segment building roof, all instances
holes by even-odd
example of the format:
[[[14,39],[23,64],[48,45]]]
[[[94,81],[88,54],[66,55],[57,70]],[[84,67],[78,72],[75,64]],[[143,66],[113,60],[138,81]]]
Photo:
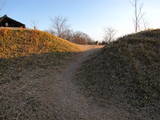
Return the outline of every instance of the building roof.
[[[8,18],[7,19],[14,21],[14,22],[22,25],[24,26],[26,25],[22,23],[11,18],[6,15],[5,15],[1,17],[0,18],[0,24],[4,19]]]

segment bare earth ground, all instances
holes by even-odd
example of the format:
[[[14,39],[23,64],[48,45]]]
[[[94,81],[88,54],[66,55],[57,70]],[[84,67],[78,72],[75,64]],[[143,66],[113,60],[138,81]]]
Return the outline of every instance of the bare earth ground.
[[[75,76],[81,66],[85,60],[89,59],[91,55],[99,51],[102,46],[81,46],[82,51],[68,60],[63,62],[66,65],[56,66],[47,66],[44,68],[31,69],[33,68],[24,69],[22,72],[16,73],[19,78],[19,80],[16,76],[17,81],[13,81],[1,87],[0,96],[0,101],[2,93],[3,103],[0,104],[0,119],[5,120],[13,120],[11,119],[22,120],[26,119],[29,120],[87,120],[146,120],[142,115],[136,112],[134,113],[127,110],[120,106],[115,105],[112,101],[108,101],[108,104],[104,106],[97,105],[91,98],[86,97],[80,92],[78,87],[72,82],[77,80],[75,80]],[[3,104],[6,106],[2,109]],[[10,105],[11,107],[5,105]],[[37,110],[37,114],[35,113]]]
[[[78,88],[72,83],[74,76],[78,69],[84,61],[88,59],[90,55],[98,51],[101,47],[99,46],[83,46],[83,52],[78,55],[73,59],[71,63],[67,64],[65,68],[64,69],[59,71],[54,79],[54,81],[53,85],[52,83],[50,84],[47,83],[46,87],[50,87],[54,90],[50,90],[50,91],[47,96],[51,96],[45,100],[52,102],[55,102],[58,110],[62,120],[128,120],[129,118],[129,113],[123,110],[112,105],[108,105],[107,108],[108,109],[96,105],[90,100],[86,98],[78,92]],[[45,80],[46,79],[53,79],[51,76],[46,76]],[[50,71],[47,72],[50,73]]]
[[[16,117],[17,120],[20,120],[22,112],[14,111],[18,108],[19,109],[26,105],[24,101],[20,99],[25,97],[31,96],[29,100],[33,100],[34,97],[42,103],[45,108],[38,108],[38,113],[39,117],[43,119],[43,116],[49,116],[47,119],[52,120],[141,120],[146,119],[136,114],[129,112],[121,107],[118,107],[111,102],[107,105],[105,107],[96,105],[91,98],[87,98],[79,92],[78,86],[77,86],[72,82],[75,80],[75,76],[84,61],[90,58],[90,55],[99,51],[102,46],[81,46],[82,52],[76,55],[68,61],[65,61],[65,65],[60,67],[50,66],[50,67],[34,69],[27,69],[22,72],[18,73],[20,77],[19,82],[10,83],[6,89],[4,85],[4,91],[9,91],[9,93],[3,92],[7,95],[12,95],[13,98],[8,99],[16,101],[9,101],[9,104],[13,103],[12,108],[14,113],[15,112],[19,114]],[[34,120],[35,115],[31,116],[33,112],[29,110],[22,113],[27,116]],[[10,116],[10,113],[7,113],[6,116]],[[144,119],[136,119],[135,116],[138,118],[142,118]],[[24,95],[23,97],[19,96]],[[45,117],[44,120],[47,118]],[[12,118],[12,113],[11,116]]]

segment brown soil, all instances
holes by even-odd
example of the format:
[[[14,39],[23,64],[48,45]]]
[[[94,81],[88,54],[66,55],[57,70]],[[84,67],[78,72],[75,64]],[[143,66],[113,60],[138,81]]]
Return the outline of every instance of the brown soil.
[[[94,104],[92,100],[90,100],[80,93],[77,87],[73,84],[73,80],[76,73],[80,67],[83,62],[89,58],[89,56],[98,51],[102,46],[82,46],[83,48],[83,52],[76,56],[72,61],[72,62],[67,65],[65,69],[61,70],[58,74],[57,73],[56,80],[54,80],[54,90],[49,92],[53,92],[54,93],[50,93],[54,95],[55,101],[58,107],[61,111],[61,115],[62,115],[64,120],[129,120],[126,118],[129,118],[129,113],[123,110],[112,105],[108,105],[108,106],[104,108],[96,105],[97,104]]]

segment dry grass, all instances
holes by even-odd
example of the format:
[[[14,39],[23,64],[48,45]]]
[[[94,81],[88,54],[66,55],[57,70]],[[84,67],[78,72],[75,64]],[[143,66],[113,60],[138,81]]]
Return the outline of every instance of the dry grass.
[[[143,111],[147,112],[148,116],[154,119],[159,119],[158,114],[159,116],[160,102],[159,104],[160,96],[160,30],[148,30],[150,31],[145,31],[135,34],[125,36],[121,38],[116,41],[109,44],[98,54],[92,57],[90,60],[86,61],[78,74],[77,79],[77,84],[79,84],[81,89],[83,89],[84,93],[89,96],[94,96],[94,98],[104,104],[111,100],[118,104],[128,104],[132,106],[132,108],[137,108]]]
[[[46,64],[50,64],[52,62],[53,65],[60,64],[60,61],[64,59],[64,57],[67,57],[72,53],[79,51],[81,49],[77,45],[52,35],[48,33],[36,30],[23,29],[19,29],[15,28],[16,29],[10,28],[0,28],[0,63],[1,67],[0,70],[0,74],[1,76],[10,65],[14,67],[16,67],[13,65],[19,66],[19,70],[20,68],[25,66],[28,67],[32,67],[36,65],[41,66],[46,66]]]
[[[38,31],[38,30],[20,29],[1,28],[0,31],[0,58],[7,58],[16,57],[25,56],[33,54],[39,54],[51,52],[75,52],[78,50],[76,44],[71,43],[67,41],[57,37],[45,32]]]
[[[22,29],[0,28],[0,119],[3,120],[57,120],[61,119],[60,112],[53,103],[54,102],[44,101],[44,97],[49,97],[49,95],[47,96],[48,91],[52,91],[50,88],[44,87],[45,82],[49,82],[54,85],[54,71],[58,71],[56,69],[63,65],[64,61],[69,59],[74,53],[80,51],[80,47],[75,44],[69,42],[60,38],[54,36],[48,33],[36,30]],[[37,79],[41,77],[48,76],[50,75],[52,79],[50,82],[47,78],[41,79]],[[43,81],[47,79],[49,81]],[[50,70],[50,72],[47,71]]]

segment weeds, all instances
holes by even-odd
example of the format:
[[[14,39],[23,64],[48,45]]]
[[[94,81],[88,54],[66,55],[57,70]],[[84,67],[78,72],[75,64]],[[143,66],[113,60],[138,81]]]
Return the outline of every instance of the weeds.
[[[127,103],[136,108],[143,109],[150,113],[151,116],[158,115],[160,106],[159,99],[160,101],[160,30],[151,30],[145,31],[139,33],[126,36],[120,38],[116,41],[109,44],[98,54],[93,57],[89,60],[85,62],[80,71],[77,75],[77,80],[76,82],[84,92],[88,96],[93,96],[97,100],[101,100],[105,103],[110,99],[115,100],[119,103]],[[154,111],[154,114],[151,112]]]
[[[54,71],[53,73],[47,73],[46,69],[54,70],[58,67],[63,65],[63,61],[67,59],[75,52],[80,51],[77,45],[64,40],[54,36],[48,33],[39,31],[24,29],[20,29],[0,28],[0,119],[3,120],[51,120],[61,120],[60,111],[55,106],[53,101],[50,103],[44,100],[48,91],[52,91],[50,89],[43,85],[44,81],[37,79],[39,76],[52,74],[54,75]],[[37,73],[32,72],[40,70],[42,72]],[[52,84],[54,81],[54,76],[53,77]],[[26,77],[25,74],[29,74]],[[34,82],[33,80],[34,77]]]

